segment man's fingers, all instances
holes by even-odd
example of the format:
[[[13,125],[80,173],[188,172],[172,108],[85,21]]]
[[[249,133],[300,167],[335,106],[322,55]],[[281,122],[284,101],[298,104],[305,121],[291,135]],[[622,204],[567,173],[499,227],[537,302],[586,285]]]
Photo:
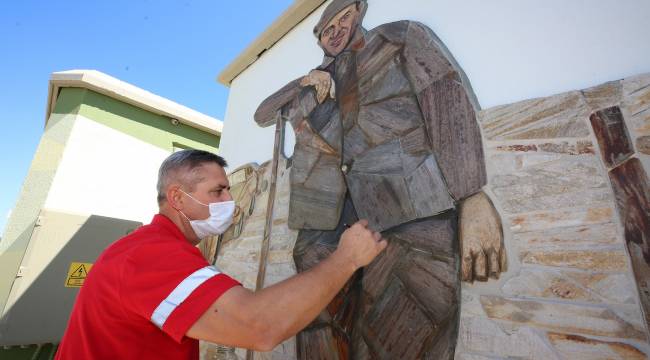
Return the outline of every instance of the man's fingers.
[[[375,238],[375,241],[379,242],[382,238],[382,237],[381,233],[377,232],[373,232],[373,235],[372,233],[374,240]]]
[[[474,260],[474,276],[476,280],[481,281],[487,281],[488,276],[487,275],[487,259],[486,255],[483,251],[480,251],[476,254],[476,258]]]
[[[300,85],[304,87],[305,86],[312,85],[311,78],[309,75],[304,77],[303,77],[301,81],[300,80]]]
[[[316,87],[317,93],[317,99],[319,103],[321,103],[325,100],[327,96],[327,92],[323,86],[318,86]]]
[[[500,270],[500,266],[498,254],[496,250],[492,248],[488,250],[489,272],[489,277],[494,279],[498,279],[499,277]]]
[[[354,224],[356,225],[360,225],[364,227],[364,228],[368,226],[368,220],[364,219],[362,219],[358,221]]]

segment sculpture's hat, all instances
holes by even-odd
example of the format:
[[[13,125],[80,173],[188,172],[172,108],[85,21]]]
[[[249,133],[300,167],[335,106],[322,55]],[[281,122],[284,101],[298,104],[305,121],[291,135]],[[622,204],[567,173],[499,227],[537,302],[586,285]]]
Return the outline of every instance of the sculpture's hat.
[[[349,6],[356,3],[360,3],[361,8],[360,9],[361,17],[360,15],[361,20],[365,14],[367,4],[365,0],[334,0],[331,4],[327,6],[322,15],[319,21],[316,25],[313,30],[315,36],[320,39],[320,36],[326,25],[330,22],[332,18],[344,9]]]

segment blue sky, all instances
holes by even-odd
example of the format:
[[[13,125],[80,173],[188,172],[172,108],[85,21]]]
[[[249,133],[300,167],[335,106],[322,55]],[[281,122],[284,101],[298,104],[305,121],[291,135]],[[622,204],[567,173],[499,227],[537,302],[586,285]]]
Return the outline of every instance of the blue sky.
[[[19,1],[2,1],[0,9],[0,109],[2,130],[0,156],[2,168],[0,179],[0,234],[3,233],[9,211],[13,208],[43,130],[49,76],[52,72],[73,69],[96,69],[216,118],[223,119],[229,90],[215,81],[216,75],[291,4],[291,0],[224,1],[220,0],[76,0],[52,1],[23,0]]]

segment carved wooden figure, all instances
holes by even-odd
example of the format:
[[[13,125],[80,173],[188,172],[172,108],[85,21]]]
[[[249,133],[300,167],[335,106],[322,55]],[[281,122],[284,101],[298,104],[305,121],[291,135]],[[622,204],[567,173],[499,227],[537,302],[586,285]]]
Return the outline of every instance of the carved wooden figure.
[[[325,55],[323,63],[309,74],[290,83],[264,101],[255,113],[255,121],[262,126],[274,124],[278,116],[291,123],[297,135],[292,167],[289,224],[300,231],[294,253],[297,270],[303,271],[313,266],[333,251],[345,226],[361,218],[368,219],[371,228],[382,233],[389,242],[387,250],[369,266],[358,273],[315,321],[298,336],[298,356],[302,359],[413,359],[418,358],[453,359],[458,325],[460,279],[485,281],[489,277],[497,278],[507,265],[500,220],[490,200],[481,190],[486,181],[481,136],[475,115],[478,107],[465,76],[439,39],[423,24],[407,21],[385,24],[367,32],[361,25],[368,3],[356,0],[334,0],[326,9],[314,32]]]

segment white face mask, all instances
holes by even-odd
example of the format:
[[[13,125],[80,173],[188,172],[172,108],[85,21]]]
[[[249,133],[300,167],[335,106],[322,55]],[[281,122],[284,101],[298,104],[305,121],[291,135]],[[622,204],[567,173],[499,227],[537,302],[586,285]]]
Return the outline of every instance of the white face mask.
[[[210,216],[206,219],[202,220],[190,220],[182,211],[178,210],[190,223],[191,226],[198,238],[202,240],[207,237],[222,234],[229,228],[233,221],[233,217],[235,210],[235,201],[230,201],[211,203],[208,205],[197,200],[182,190],[179,190],[198,203],[209,207]]]

